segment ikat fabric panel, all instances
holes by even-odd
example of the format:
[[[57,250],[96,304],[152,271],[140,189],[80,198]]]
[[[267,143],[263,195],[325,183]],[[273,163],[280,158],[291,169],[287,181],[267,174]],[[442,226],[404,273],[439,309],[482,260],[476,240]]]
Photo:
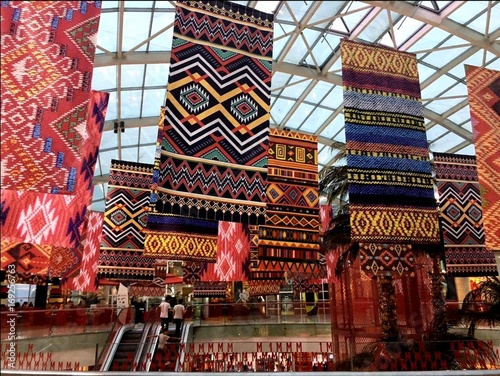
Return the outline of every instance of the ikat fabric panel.
[[[436,183],[439,195],[441,224],[445,251],[446,271],[449,276],[477,276],[498,275],[498,271],[495,257],[492,251],[487,249],[485,242],[481,193],[481,188],[478,181],[478,175],[476,157],[467,155],[440,153],[433,153],[434,168],[436,176]]]
[[[270,110],[270,90],[272,71],[273,15],[228,2],[218,1],[177,1],[170,69],[165,108],[164,126],[159,135],[155,165],[157,169],[154,212],[177,215],[216,221],[220,220],[254,224],[265,223],[265,200],[267,181],[267,157]]]
[[[95,52],[95,42],[100,20],[101,1],[54,1],[50,2],[2,1],[1,6],[2,23],[1,28],[2,77],[1,84],[2,95],[1,118],[1,155],[3,171],[0,184],[4,189],[24,191],[29,190],[40,193],[73,194],[78,190],[78,176],[88,163],[88,143],[93,141],[85,131],[91,97],[91,86]]]
[[[500,71],[467,65],[465,66],[470,111],[477,162],[478,178],[481,188],[482,205],[486,247],[491,251],[500,251],[500,146]]]
[[[101,242],[98,270],[98,277],[115,280],[130,279],[135,280],[152,279],[154,275],[155,258],[144,256],[145,230],[148,220],[153,170],[153,165],[141,163],[116,160],[112,160],[110,168],[103,226],[103,234]]]
[[[341,50],[347,161],[352,238],[354,242],[413,244],[440,244],[437,204],[434,195],[431,166],[424,122],[416,57],[412,54],[343,39],[341,43]]]

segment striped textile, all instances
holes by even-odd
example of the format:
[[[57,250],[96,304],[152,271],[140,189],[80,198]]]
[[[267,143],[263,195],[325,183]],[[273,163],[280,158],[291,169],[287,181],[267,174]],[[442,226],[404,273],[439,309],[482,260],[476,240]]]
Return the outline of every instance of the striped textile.
[[[477,160],[478,179],[481,186],[482,205],[486,247],[492,251],[500,251],[500,146],[500,71],[467,65],[465,65],[467,85],[475,149]]]
[[[445,257],[447,274],[451,276],[475,276],[498,275],[497,265],[493,252],[486,247],[484,233],[482,203],[475,156],[441,153],[433,153],[437,187],[439,195],[441,224],[443,240],[445,249]]]
[[[159,135],[155,167],[158,171],[156,178],[154,212],[217,221],[231,221],[252,224],[264,223],[266,186],[267,182],[267,159],[271,78],[272,72],[273,16],[250,8],[224,1],[177,1],[170,70],[164,117],[164,125]]]
[[[416,57],[412,54],[343,39],[341,43],[341,49],[346,143],[352,240],[358,242],[405,244],[438,244],[440,240],[437,205],[434,195],[429,151],[425,130]]]

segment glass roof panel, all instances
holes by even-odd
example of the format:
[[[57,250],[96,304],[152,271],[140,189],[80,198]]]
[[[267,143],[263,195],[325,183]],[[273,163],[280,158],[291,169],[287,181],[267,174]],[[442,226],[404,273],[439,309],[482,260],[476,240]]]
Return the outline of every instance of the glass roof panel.
[[[121,71],[122,77],[122,83],[121,85],[123,89],[129,88],[133,88],[142,87],[144,78],[144,71],[145,67],[144,63],[139,65],[124,65],[120,68],[123,70]]]
[[[263,12],[271,14],[275,13],[276,7],[279,5],[280,1],[257,1],[257,5],[256,3],[255,8],[256,9]]]
[[[439,114],[443,114],[455,105],[459,104],[459,103],[463,102],[464,99],[459,98],[453,99],[449,98],[451,99],[443,100],[436,100],[426,104],[426,108]]]
[[[124,3],[125,8],[151,8],[153,5],[153,1],[147,1],[149,0],[141,1],[143,0],[137,1],[125,0]]]
[[[108,51],[117,51],[117,32],[118,14],[115,12],[110,13],[102,12],[100,17],[99,26],[99,31],[97,34],[97,43],[96,54],[102,53],[104,52],[98,48],[101,47]]]
[[[108,150],[113,148],[117,148],[118,144],[118,140],[117,135],[113,133],[115,132],[112,130],[110,131],[104,131],[102,136],[101,139],[100,150]]]
[[[437,27],[433,27],[430,31],[426,33],[417,40],[408,50],[410,52],[417,53],[421,51],[424,51],[435,48],[435,47],[449,36],[447,32]]]
[[[446,152],[453,148],[454,147],[464,142],[465,140],[454,133],[450,132],[441,138],[437,140],[432,142],[429,147],[431,151],[434,151],[443,150]]]
[[[437,96],[451,86],[457,82],[456,80],[446,75],[442,75],[442,76],[436,79],[432,84],[421,90],[422,98],[433,98]]]
[[[457,154],[470,155],[474,155],[476,154],[475,149],[474,143],[469,145],[457,151]]]
[[[336,155],[336,151],[331,148],[327,146],[324,146],[318,153],[318,163],[321,165],[325,165]]]
[[[459,110],[452,114],[448,115],[448,119],[453,122],[457,124],[461,124],[465,118],[466,119],[469,115],[470,117],[470,110],[468,105]],[[463,127],[467,129],[467,126],[461,126]]]
[[[292,115],[289,119],[287,123],[287,127],[292,129],[296,129],[300,128],[305,119],[311,114],[314,109],[314,106],[304,103],[303,103],[299,105],[297,109]]]
[[[359,36],[359,38],[368,41],[374,41],[379,39],[382,34],[386,32],[389,27],[389,23],[388,14],[385,10],[382,10],[362,32]],[[396,15],[395,13],[391,13],[392,17]]]
[[[330,109],[320,108],[315,108],[311,114],[302,125],[300,128],[301,131],[312,133],[316,133],[321,125],[326,121],[331,114],[332,111]]]
[[[271,115],[272,119],[270,120],[274,120],[279,126],[281,124],[284,118],[288,113],[297,101],[289,99],[278,98],[274,103],[272,107],[271,108]]]
[[[448,18],[462,25],[467,25],[468,22],[475,17],[482,11],[487,8],[488,1],[465,1],[459,8],[448,16]],[[484,28],[480,31],[484,32]]]
[[[310,92],[305,99],[306,102],[308,102],[316,104],[320,103],[333,87],[334,86],[330,84],[325,82],[319,81],[321,82],[316,82],[316,83],[313,88]]]
[[[93,71],[92,84],[92,89],[97,90],[103,91],[114,90],[117,85],[117,66],[106,66],[104,67],[95,67]]]
[[[332,46],[337,46],[340,42],[340,37],[336,35],[330,34],[324,34],[320,41],[313,47],[312,51],[318,65],[323,66],[325,62],[334,52],[334,47]],[[306,63],[310,65],[315,64],[309,55],[306,60]]]
[[[343,2],[339,1],[322,1],[320,5],[316,11],[312,16],[308,22],[311,27],[322,28],[327,27],[330,22],[331,16],[337,14],[338,11],[344,6]]]
[[[153,164],[154,164],[155,160],[155,154],[156,146],[155,144],[151,144],[149,145],[141,146],[139,149],[139,158],[138,162],[142,163]]]
[[[271,91],[274,96],[276,94],[283,89],[291,78],[291,75],[286,73],[278,72],[274,72],[272,79]]]
[[[342,105],[343,101],[343,87],[338,85],[334,87],[324,99],[321,103],[322,106],[324,106],[332,108],[337,108]]]
[[[292,47],[283,60],[288,63],[297,64],[301,63],[303,58],[306,54],[308,52],[307,47],[304,42],[303,38],[299,36],[295,41],[292,46]]]
[[[175,13],[171,12],[155,12],[153,16],[152,28],[151,35],[154,35],[159,32],[166,28],[163,32],[154,38],[150,41],[149,50],[152,51],[170,51],[172,46],[173,30],[173,24],[175,16]]]
[[[142,98],[142,90],[135,90],[127,91],[123,90],[121,94],[122,98],[121,103],[121,118],[139,118],[140,114]]]
[[[139,128],[141,129],[140,138],[142,144],[155,144],[157,140],[158,134],[158,127],[159,126],[155,125],[154,126],[150,126]]]
[[[155,1],[155,9],[175,9],[175,3],[174,3],[171,1]]]
[[[122,37],[123,49],[124,51],[128,51],[134,48],[146,39],[148,38],[148,34],[151,17],[151,13],[147,12],[131,12],[129,11],[124,13],[123,38]],[[144,44],[134,51],[145,51],[147,46],[148,45]],[[137,25],[145,25],[142,27],[137,27]]]
[[[136,162],[138,158],[138,154],[139,152],[137,148],[135,147],[122,147],[122,153],[121,160],[123,161]]]
[[[111,9],[118,8],[119,4],[119,1],[110,0],[106,0],[101,2],[101,6],[103,10],[107,9]]]
[[[103,212],[105,211],[105,198],[107,190],[107,184],[105,185],[106,187],[104,191],[104,185],[100,184],[94,186],[93,196],[93,200],[91,208],[92,211]]]
[[[343,13],[349,12],[349,14],[343,16],[342,18],[346,25],[348,30],[352,31],[358,24],[369,12],[372,9],[362,2],[351,1],[348,6]]]
[[[300,76],[293,76],[290,83],[288,85],[282,92],[281,95],[291,98],[295,98],[296,99],[302,95],[302,94],[307,88],[311,82],[311,80],[305,78]]]
[[[341,113],[333,119],[333,121],[321,132],[321,136],[331,139],[332,139],[334,136],[336,141],[345,142],[344,121],[344,115]]]
[[[425,80],[431,76],[436,73],[437,69],[434,68],[426,65],[424,64],[418,64],[417,69],[418,67],[419,74],[419,78],[420,82],[424,82]]]
[[[160,109],[164,102],[166,91],[165,89],[153,89],[151,90],[144,90],[143,106],[142,111],[142,117],[152,117],[150,116],[158,117],[160,113]]]
[[[166,86],[168,82],[168,79],[170,64],[148,64],[146,67],[146,71],[145,86],[157,86],[162,85]]]
[[[426,130],[426,136],[428,141],[431,142],[436,139],[442,136],[448,132],[448,130],[440,125],[437,124]]]
[[[125,147],[133,145],[137,145],[139,141],[139,128],[135,127],[136,128],[126,128],[125,132],[121,133],[121,143],[122,147]]]
[[[110,91],[109,93],[108,108],[107,106],[106,120],[112,120],[117,119],[117,92],[115,91]]]

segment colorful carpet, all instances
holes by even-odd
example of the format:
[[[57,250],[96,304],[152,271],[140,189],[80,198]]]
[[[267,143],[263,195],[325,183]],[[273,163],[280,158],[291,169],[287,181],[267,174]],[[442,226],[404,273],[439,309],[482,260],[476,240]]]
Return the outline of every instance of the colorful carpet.
[[[264,223],[265,201],[267,181],[267,158],[272,64],[273,16],[241,5],[220,1],[177,1],[168,89],[163,130],[159,133],[159,150],[156,157],[156,166],[158,170],[156,212],[212,220],[232,221],[253,224]]]
[[[434,195],[431,166],[424,122],[416,56],[411,54],[343,39],[341,43],[341,49],[346,143],[352,240],[356,242],[412,244],[438,244],[440,240],[437,205]]]
[[[317,140],[316,136],[281,130],[271,129],[269,135],[268,180],[266,218],[266,225],[259,225],[258,252],[259,265],[257,270],[262,271],[270,270],[276,271],[276,266],[284,272],[295,273],[316,278],[320,272],[319,233],[320,216],[319,209],[317,150]]]
[[[151,188],[153,177],[153,165],[148,164],[115,160],[111,162],[105,208],[102,241],[101,239],[98,272],[99,278],[116,279],[153,279],[155,258],[143,257],[146,236],[145,231],[148,222]]]
[[[1,124],[1,155],[3,171],[1,185],[4,189],[24,191],[30,190],[40,193],[76,194],[77,176],[85,166],[85,151],[89,135],[85,131],[90,99],[96,36],[100,19],[100,1],[71,2],[63,1],[47,2],[3,1],[1,5],[2,22],[1,31],[2,74],[1,87],[2,93]]]
[[[481,188],[484,230],[486,247],[492,251],[500,251],[500,146],[500,71],[465,65],[469,103],[477,163],[478,177]]]
[[[446,271],[449,276],[475,276],[498,275],[497,265],[493,252],[485,247],[485,240],[483,222],[483,214],[481,202],[481,189],[478,180],[478,174],[475,156],[441,153],[434,153],[434,168],[436,176],[436,183],[439,195],[441,224],[445,251]]]

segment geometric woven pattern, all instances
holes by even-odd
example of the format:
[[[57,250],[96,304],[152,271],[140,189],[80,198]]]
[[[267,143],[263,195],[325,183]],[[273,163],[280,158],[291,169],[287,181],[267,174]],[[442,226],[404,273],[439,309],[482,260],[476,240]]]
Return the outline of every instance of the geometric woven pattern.
[[[411,275],[414,273],[415,255],[413,254],[411,245],[395,244],[386,244],[360,243],[359,257],[361,266],[361,268],[365,274],[371,278],[375,278],[381,274],[389,272],[400,275],[407,274]]]
[[[269,136],[268,178],[266,218],[266,225],[259,225],[259,260],[275,260],[317,264],[319,260],[319,205],[317,151],[317,137],[293,132],[271,129]]]
[[[478,177],[481,188],[482,205],[486,247],[491,251],[500,251],[500,141],[500,71],[465,65],[469,104],[477,162]]]
[[[148,164],[116,160],[112,160],[110,168],[103,226],[103,233],[100,246],[100,254],[98,264],[98,277],[116,280],[135,279],[151,279],[154,274],[154,259],[150,257],[143,257],[145,236],[144,232],[147,224],[153,171],[153,165]]]
[[[437,205],[434,195],[431,166],[424,122],[416,55],[343,39],[341,43],[342,71],[346,144],[346,154],[351,225],[351,237],[354,242],[414,244],[438,244],[440,240],[439,231]]]
[[[1,270],[7,270],[7,265],[14,265],[16,273],[27,276],[32,275],[39,275],[45,279],[47,277],[49,261],[52,247],[48,245],[35,245],[28,243],[11,242],[7,240],[1,240]]]
[[[193,288],[193,293],[194,297],[213,297],[226,298],[226,292],[228,285],[226,282],[195,282]]]
[[[213,220],[231,221],[255,224],[264,222],[269,119],[272,64],[273,16],[240,5],[219,1],[177,1],[170,70],[163,125],[159,135],[155,166],[158,170],[155,192],[156,212]]]
[[[282,283],[278,281],[267,281],[253,280],[248,282],[248,291],[250,296],[258,296],[275,295],[279,294],[280,288]]]
[[[466,276],[497,275],[498,271],[494,255],[485,245],[480,188],[478,181],[476,162],[476,157],[465,155],[441,153],[434,153],[434,168],[439,196],[442,233],[445,250],[446,269],[449,276]]]
[[[104,213],[88,211],[85,227],[86,229],[85,240],[83,244],[83,251],[81,264],[77,275],[63,280],[61,284],[61,288],[73,291],[86,292],[96,292],[98,287],[97,280],[97,272],[100,242],[102,237],[102,232]]]
[[[2,24],[1,47],[2,59],[1,150],[3,170],[1,184],[4,189],[19,190],[30,190],[42,193],[74,194],[76,187],[76,175],[80,174],[85,162],[83,157],[88,135],[86,131],[95,48],[95,37],[98,30],[101,10],[100,1],[74,2],[66,1],[36,2],[10,1],[2,3]]]

